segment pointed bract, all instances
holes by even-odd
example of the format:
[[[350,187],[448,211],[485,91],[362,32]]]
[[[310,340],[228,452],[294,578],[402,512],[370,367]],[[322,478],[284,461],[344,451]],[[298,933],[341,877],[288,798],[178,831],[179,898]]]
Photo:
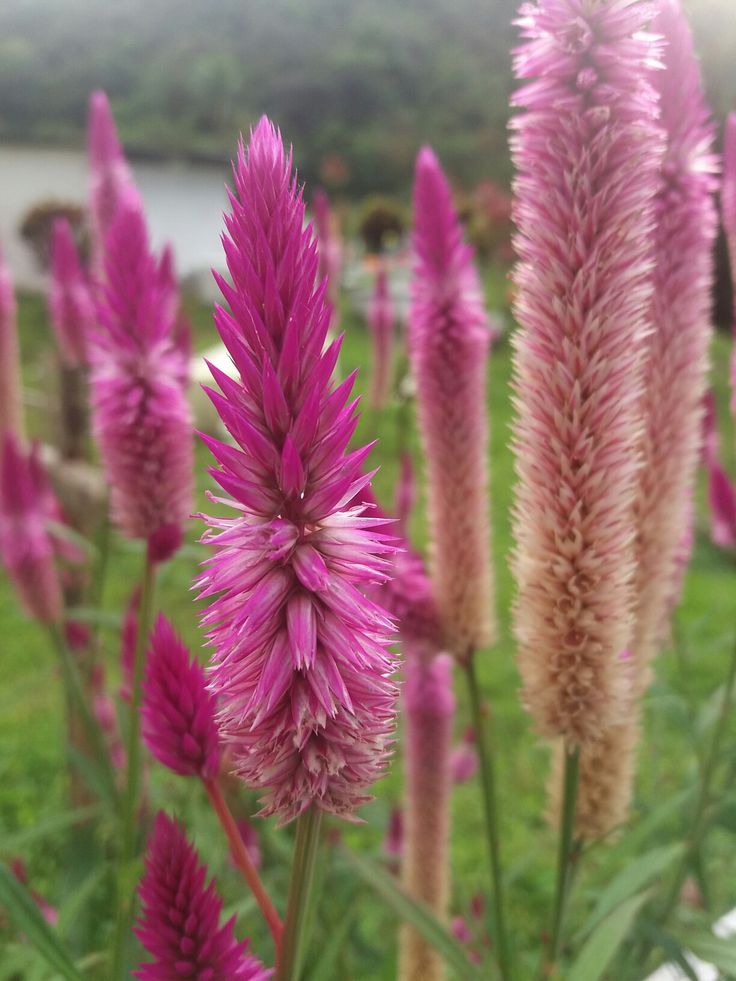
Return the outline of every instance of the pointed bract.
[[[206,869],[195,850],[188,841],[182,827],[160,811],[148,844],[145,873],[138,888],[143,911],[134,933],[155,961],[141,965],[133,975],[143,981],[172,981],[178,979],[196,981],[266,981],[273,973],[247,952],[248,942],[238,942],[233,933],[235,917],[220,926],[222,902],[215,890],[214,882],[206,883]]]
[[[445,638],[445,648],[459,657],[490,643],[495,635],[495,625],[488,501],[489,490],[486,374],[490,337],[481,288],[470,248],[463,242],[461,226],[453,204],[450,189],[433,152],[425,146],[417,157],[414,193],[413,266],[409,323],[409,354],[417,388],[418,413],[426,462],[430,547],[430,571]]]
[[[214,697],[207,689],[204,671],[174,632],[169,622],[161,614],[154,628],[147,657],[141,714],[143,737],[151,753],[163,764],[178,774],[196,776],[206,781],[214,780],[219,773],[222,754],[215,720],[216,704]]]
[[[348,452],[348,444],[356,426],[355,403],[348,400],[352,381],[333,389],[331,377],[340,342],[324,347],[329,318],[322,285],[315,288],[317,252],[310,228],[304,228],[304,206],[291,172],[291,159],[272,124],[264,117],[253,131],[248,149],[239,148],[224,244],[232,285],[219,281],[231,311],[217,309],[216,325],[240,375],[236,382],[212,369],[222,392],[210,395],[236,447],[205,438],[219,465],[213,472],[236,512],[232,518],[207,517],[211,530],[204,538],[214,549],[201,582],[203,596],[215,597],[202,618],[214,647],[210,686],[218,698],[220,729],[231,748],[237,773],[251,786],[265,791],[263,813],[276,813],[286,821],[312,806],[349,817],[386,766],[395,712],[394,660],[387,650],[393,628],[389,616],[361,592],[365,585],[385,579],[392,547],[381,525],[362,504],[349,503],[370,482],[362,467],[369,448]]]

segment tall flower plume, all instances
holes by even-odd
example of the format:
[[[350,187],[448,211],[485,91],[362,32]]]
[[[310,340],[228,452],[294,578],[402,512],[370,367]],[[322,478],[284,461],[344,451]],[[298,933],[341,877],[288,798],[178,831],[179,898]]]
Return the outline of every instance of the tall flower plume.
[[[589,743],[618,720],[626,699],[626,679],[618,658],[629,642],[633,625],[632,588],[636,567],[633,516],[638,485],[644,367],[652,290],[654,208],[663,148],[656,122],[657,99],[647,75],[660,53],[655,40],[644,31],[652,12],[649,3],[594,4],[575,0],[541,0],[523,8],[519,23],[526,41],[514,55],[517,78],[530,81],[516,93],[514,103],[525,110],[513,120],[512,152],[516,166],[514,216],[517,227],[516,314],[520,327],[514,339],[515,451],[518,480],[514,512],[515,549],[512,562],[518,590],[514,621],[526,704],[544,736],[563,736],[571,744]]]
[[[100,322],[91,351],[93,427],[101,449],[107,479],[112,489],[113,516],[127,537],[146,539],[152,558],[162,560],[175,551],[181,540],[182,526],[191,509],[193,474],[193,452],[190,416],[180,377],[180,357],[173,340],[170,307],[161,284],[156,263],[150,252],[144,218],[135,198],[122,202],[106,240],[104,288],[98,311]]]
[[[463,242],[461,228],[446,179],[433,152],[425,146],[417,158],[414,193],[413,269],[409,323],[409,351],[417,388],[418,412],[427,470],[431,576],[443,625],[446,649],[459,656],[493,641],[495,633],[488,511],[488,436],[485,375],[490,339],[480,283],[472,260],[472,249]]]
[[[46,526],[48,517],[47,488],[40,483],[38,465],[32,454],[23,450],[14,434],[6,433],[3,440],[0,470],[0,556],[24,608],[29,615],[45,624],[59,623],[62,613],[62,592],[55,564],[55,548]]]
[[[386,579],[393,547],[381,530],[383,520],[368,516],[364,505],[350,503],[371,479],[362,470],[370,446],[350,452],[346,448],[357,424],[356,401],[349,400],[353,376],[334,389],[330,380],[340,346],[339,339],[324,349],[329,317],[323,282],[316,288],[317,256],[311,228],[303,229],[304,206],[279,134],[264,117],[252,133],[248,151],[240,144],[224,244],[233,286],[218,280],[231,312],[218,308],[215,322],[241,377],[233,381],[213,366],[212,373],[222,392],[210,395],[237,447],[205,438],[220,466],[214,473],[236,515],[206,519],[212,529],[204,539],[215,548],[201,581],[204,596],[215,596],[204,617],[214,649],[211,685],[219,700],[221,731],[230,744],[238,774],[251,786],[264,790],[263,813],[277,813],[286,821],[312,805],[348,817],[385,766],[394,719],[395,689],[390,677],[395,664],[387,649],[393,624],[383,610],[361,593],[362,585]]]
[[[18,341],[16,303],[12,280],[1,248],[0,250],[0,441],[8,431],[19,437],[23,435],[24,429],[21,391],[20,358]]]
[[[107,234],[116,216],[119,205],[123,200],[140,202],[131,171],[123,152],[106,92],[99,90],[92,93],[89,104],[88,127],[88,157],[90,172],[90,209],[93,243],[96,266],[100,266]]]
[[[381,261],[376,273],[374,292],[368,308],[368,323],[373,339],[373,358],[371,384],[371,404],[373,408],[382,408],[390,392],[391,380],[391,359],[394,322],[394,312],[388,285],[388,276],[385,263]]]
[[[51,321],[56,334],[63,363],[71,368],[86,365],[88,338],[95,325],[95,308],[88,280],[80,262],[69,222],[65,219],[59,219],[54,223],[51,253],[51,278],[48,298]]]
[[[736,113],[730,113],[727,119],[724,147],[723,174],[721,197],[722,220],[727,242],[732,283],[734,284],[734,305],[733,322],[734,344],[731,365],[731,384],[732,388],[731,411],[736,419]]]
[[[273,973],[247,952],[248,942],[238,942],[233,932],[235,916],[220,926],[222,902],[215,890],[214,881],[205,886],[207,870],[179,824],[160,812],[157,816],[147,851],[145,873],[138,889],[144,909],[135,933],[154,961],[142,965],[133,975],[143,981],[170,981],[174,978],[195,981],[266,981]]]
[[[713,131],[689,27],[677,0],[663,0],[651,30],[665,39],[664,68],[651,75],[660,97],[660,119],[667,142],[655,207],[656,219],[654,285],[643,407],[645,421],[638,497],[635,510],[637,563],[634,628],[630,644],[631,662],[627,666],[633,688],[631,710],[603,736],[603,745],[581,755],[578,831],[590,837],[609,830],[624,819],[632,792],[634,761],[630,759],[638,740],[639,700],[649,680],[649,666],[666,636],[674,592],[679,587],[682,537],[690,519],[702,431],[702,404],[707,381],[711,296],[714,275],[713,249],[717,226],[714,196],[718,164],[713,152]]]
[[[150,751],[163,764],[178,774],[199,776],[204,780],[213,780],[219,772],[222,754],[215,720],[216,704],[212,695],[207,691],[204,670],[190,655],[186,647],[174,632],[169,622],[161,614],[153,630],[147,661],[143,703],[141,712],[143,737]]]

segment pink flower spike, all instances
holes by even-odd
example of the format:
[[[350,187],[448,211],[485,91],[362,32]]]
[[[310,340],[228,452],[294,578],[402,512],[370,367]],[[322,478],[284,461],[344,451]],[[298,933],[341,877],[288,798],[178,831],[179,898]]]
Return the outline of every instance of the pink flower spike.
[[[21,391],[20,357],[17,328],[17,310],[15,296],[10,272],[0,248],[0,442],[8,431],[20,439],[24,433],[24,427]]]
[[[206,781],[214,780],[219,773],[222,755],[215,718],[216,706],[215,699],[207,690],[204,670],[189,652],[164,616],[160,615],[153,630],[149,647],[141,713],[143,737],[149,750],[161,763],[180,775],[197,776]]]
[[[373,409],[382,409],[390,393],[392,365],[392,347],[394,324],[394,310],[389,291],[387,269],[384,261],[380,261],[376,272],[374,292],[368,308],[368,324],[373,340],[373,358],[370,401]]]
[[[106,241],[105,286],[99,306],[100,327],[94,335],[91,349],[93,430],[101,448],[106,477],[112,489],[113,518],[128,537],[147,540],[152,560],[163,561],[179,546],[183,524],[191,512],[193,488],[193,445],[189,407],[181,385],[180,356],[174,344],[170,301],[161,285],[158,267],[150,252],[144,217],[134,201],[127,198],[121,204]]]
[[[655,206],[664,146],[649,69],[657,65],[661,46],[646,30],[653,8],[647,2],[581,3],[576,0],[541,0],[522,6],[519,22],[525,42],[515,53],[515,75],[526,83],[514,96],[514,104],[525,110],[513,119],[512,153],[516,167],[514,211],[517,255],[514,354],[516,492],[514,514],[515,551],[511,562],[518,589],[514,617],[525,703],[543,736],[564,738],[569,745],[590,743],[620,720],[627,705],[617,654],[629,644],[633,625],[633,584],[636,568],[634,509],[639,485],[645,362],[651,312]]]
[[[106,236],[117,214],[119,205],[124,198],[142,210],[142,204],[129,166],[123,152],[107,96],[103,91],[99,90],[92,93],[89,104],[88,127],[88,157],[90,173],[90,211],[96,267],[100,265],[105,246]]]
[[[331,326],[335,328],[339,299],[340,281],[342,269],[342,246],[337,218],[331,206],[326,192],[318,187],[313,198],[313,206],[318,247],[319,261],[317,277],[319,282],[326,280],[327,285],[326,290],[330,305]]]
[[[69,222],[65,219],[58,219],[54,224],[51,251],[51,279],[48,298],[50,318],[55,331],[63,363],[69,367],[77,367],[86,364],[88,338],[95,325],[95,308],[88,281],[80,261]]]
[[[451,766],[454,784],[456,785],[464,783],[472,779],[478,771],[479,765],[478,751],[475,746],[475,737],[472,729],[465,733],[463,740],[453,749],[451,756]]]
[[[26,454],[12,434],[6,432],[2,448],[2,464],[0,468],[0,557],[28,615],[45,624],[59,623],[62,615],[62,592],[54,560],[54,545],[46,529],[47,516],[43,491],[38,485],[34,472],[35,465],[30,454]]]
[[[488,498],[488,433],[486,395],[486,372],[490,338],[481,287],[473,261],[472,249],[463,242],[462,231],[448,184],[433,151],[425,146],[417,157],[414,192],[413,269],[409,323],[409,353],[416,384],[420,427],[426,460],[430,550],[430,571],[443,627],[446,648],[458,657],[490,643],[495,635]]]
[[[219,465],[212,473],[233,499],[234,517],[206,517],[211,529],[203,539],[214,548],[200,581],[203,596],[214,597],[203,618],[214,650],[209,686],[218,699],[220,729],[232,751],[236,772],[251,786],[264,791],[262,812],[290,820],[312,805],[349,818],[386,767],[395,715],[394,657],[388,652],[392,631],[390,616],[362,593],[365,586],[386,580],[393,545],[365,504],[351,503],[370,481],[363,468],[368,449],[347,451],[357,421],[348,383],[333,389],[331,376],[340,342],[325,346],[329,317],[323,285],[315,286],[318,259],[311,228],[304,228],[304,205],[278,132],[264,117],[252,133],[248,150],[240,144],[224,244],[232,285],[219,281],[231,312],[218,308],[215,322],[241,376],[234,382],[212,371],[223,392],[210,395],[237,447],[206,439]]]
[[[134,932],[154,961],[140,966],[133,975],[141,981],[172,981],[177,978],[201,981],[266,981],[273,973],[247,952],[248,942],[238,942],[233,933],[235,917],[220,926],[222,902],[215,890],[214,881],[205,886],[207,870],[186,837],[183,827],[159,811],[148,846],[145,872],[138,889],[144,911]]]
[[[736,113],[730,113],[726,120],[721,198],[722,221],[728,248],[731,277],[734,288],[734,306],[733,323],[734,345],[731,362],[731,384],[732,390],[731,411],[736,419]]]
[[[731,480],[717,459],[707,461],[708,483],[708,498],[710,511],[711,539],[717,547],[729,550],[736,550],[736,485]]]

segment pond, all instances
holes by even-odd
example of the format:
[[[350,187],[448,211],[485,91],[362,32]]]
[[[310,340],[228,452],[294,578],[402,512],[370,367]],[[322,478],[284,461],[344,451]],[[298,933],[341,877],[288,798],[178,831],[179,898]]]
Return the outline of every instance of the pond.
[[[157,249],[169,240],[174,246],[178,272],[183,278],[222,263],[222,252],[219,239],[226,200],[224,185],[229,170],[225,167],[176,162],[142,162],[132,165],[145,205],[153,244]],[[30,251],[19,236],[18,227],[30,207],[45,199],[85,203],[87,191],[87,169],[84,151],[26,146],[0,146],[0,239],[16,284],[25,289],[43,289],[43,278]]]

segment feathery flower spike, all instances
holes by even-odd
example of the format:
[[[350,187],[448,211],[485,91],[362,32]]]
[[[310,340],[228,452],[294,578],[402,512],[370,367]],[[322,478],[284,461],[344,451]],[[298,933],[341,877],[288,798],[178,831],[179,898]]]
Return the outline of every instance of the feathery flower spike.
[[[376,272],[374,292],[368,308],[368,324],[373,340],[373,358],[371,384],[371,407],[378,410],[383,407],[390,392],[391,383],[392,349],[394,322],[394,312],[388,285],[388,276],[385,263],[381,261]]]
[[[99,90],[92,93],[89,103],[88,126],[88,159],[90,174],[90,210],[95,268],[101,264],[107,235],[122,201],[135,202],[138,207],[142,206],[132,174],[121,145],[108,99],[104,91]]]
[[[24,433],[24,425],[21,392],[20,363],[16,313],[16,303],[11,276],[1,248],[0,250],[0,441],[8,431],[21,439]]]
[[[367,789],[385,769],[395,716],[394,660],[388,651],[393,626],[386,612],[360,592],[363,586],[386,579],[393,546],[382,530],[385,520],[367,515],[365,505],[350,503],[371,481],[362,471],[370,446],[350,452],[346,448],[356,426],[356,401],[349,401],[354,376],[333,389],[331,378],[341,340],[324,347],[329,321],[324,282],[315,288],[318,256],[311,228],[303,228],[304,205],[278,132],[265,117],[252,133],[248,151],[240,144],[224,244],[232,285],[217,277],[231,312],[218,308],[215,322],[241,376],[235,381],[211,367],[222,394],[209,393],[237,447],[203,436],[220,466],[213,472],[236,516],[206,519],[211,529],[203,539],[215,549],[200,580],[203,596],[215,597],[203,616],[214,651],[209,685],[218,698],[220,730],[232,751],[236,772],[251,786],[264,791],[262,813],[291,819],[311,806],[347,817],[368,798]]]
[[[578,833],[586,837],[606,833],[624,820],[633,789],[634,760],[627,759],[638,743],[640,700],[650,678],[650,665],[667,635],[673,596],[679,574],[682,536],[690,518],[702,433],[702,405],[707,380],[714,242],[718,224],[714,200],[718,162],[713,153],[713,130],[689,27],[677,0],[663,0],[650,30],[664,39],[664,69],[652,72],[652,80],[660,98],[660,122],[665,132],[666,148],[655,206],[655,250],[654,287],[643,405],[645,423],[638,496],[635,508],[637,562],[634,630],[630,641],[631,661],[627,668],[632,683],[631,706],[603,737],[602,745],[582,753],[580,764]]]
[[[513,98],[525,111],[513,119],[512,153],[516,167],[514,214],[517,229],[516,316],[520,326],[514,339],[515,452],[518,480],[513,520],[516,544],[512,562],[518,592],[514,616],[525,702],[543,736],[562,736],[571,744],[590,742],[618,720],[626,702],[626,686],[617,657],[628,644],[633,625],[632,586],[635,570],[633,511],[638,485],[644,365],[652,290],[654,207],[664,142],[656,124],[657,102],[647,71],[658,63],[659,45],[645,30],[652,13],[650,3],[583,3],[578,0],[542,0],[522,7],[519,22],[526,42],[515,52],[515,75],[528,82]]]
[[[474,266],[472,249],[463,242],[461,227],[444,174],[432,150],[424,146],[417,158],[414,193],[413,268],[409,322],[409,352],[417,389],[418,412],[427,469],[427,485],[430,538],[430,571],[445,636],[444,648],[459,656],[491,643],[495,636],[488,499],[488,436],[486,394],[486,367],[490,336],[480,283]]]
[[[161,614],[152,632],[147,660],[146,675],[141,713],[143,737],[151,753],[164,765],[179,774],[197,776],[206,781],[215,779],[219,772],[222,754],[215,719],[216,701],[207,689],[204,669],[191,657],[186,647],[176,635],[167,619]]]
[[[54,545],[46,529],[47,511],[45,488],[40,486],[37,477],[37,464],[32,455],[24,451],[13,434],[8,432],[4,436],[0,469],[0,556],[27,614],[44,624],[58,623],[62,615],[62,592],[54,560],[55,554]]]
[[[220,927],[222,902],[215,890],[214,881],[205,886],[207,872],[181,826],[159,811],[148,846],[145,873],[138,888],[144,910],[134,933],[155,961],[141,965],[133,975],[141,981],[171,981],[175,978],[196,981],[265,981],[272,975],[254,956],[247,953],[248,942],[239,942],[233,934],[235,916]]]
[[[731,113],[727,118],[724,148],[722,189],[721,190],[721,205],[722,219],[728,248],[731,277],[734,288],[734,305],[733,324],[734,344],[731,363],[731,384],[732,388],[731,411],[736,418],[736,113]]]
[[[51,278],[48,300],[51,321],[55,331],[63,363],[70,368],[86,365],[88,338],[95,325],[95,308],[88,281],[80,261],[69,222],[65,219],[58,219],[54,224],[51,251]]]
[[[181,543],[182,527],[191,510],[193,475],[193,446],[189,408],[180,383],[180,357],[173,342],[170,306],[149,248],[144,218],[135,201],[126,200],[120,206],[107,238],[105,258],[105,284],[99,307],[100,328],[94,334],[91,352],[93,428],[101,449],[107,479],[112,489],[113,516],[127,537],[146,539],[152,559],[164,561]]]

